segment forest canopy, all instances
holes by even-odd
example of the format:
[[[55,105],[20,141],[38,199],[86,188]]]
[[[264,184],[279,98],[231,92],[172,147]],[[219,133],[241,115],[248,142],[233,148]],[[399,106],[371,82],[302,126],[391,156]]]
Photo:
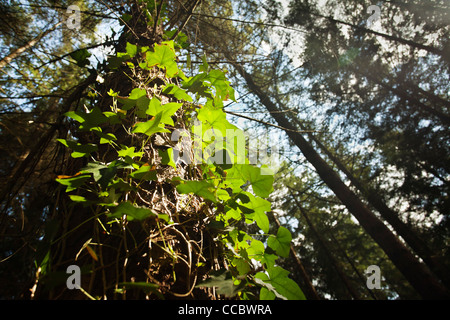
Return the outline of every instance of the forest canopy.
[[[443,0],[372,1],[359,0],[72,0],[0,0],[0,284],[0,299],[79,299],[322,300],[450,299],[450,201],[450,85],[450,4]]]

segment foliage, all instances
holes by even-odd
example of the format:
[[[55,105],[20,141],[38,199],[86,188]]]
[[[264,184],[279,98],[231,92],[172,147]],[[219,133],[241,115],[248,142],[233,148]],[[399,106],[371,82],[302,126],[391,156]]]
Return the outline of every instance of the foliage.
[[[222,99],[234,98],[234,92],[225,77],[225,72],[218,70],[209,70],[207,63],[203,67],[203,71],[192,77],[187,78],[177,66],[174,41],[166,41],[149,48],[127,44],[127,53],[119,53],[112,60],[119,63],[109,66],[117,69],[123,64],[133,69],[151,70],[155,66],[165,73],[166,78],[172,78],[176,75],[182,80],[180,85],[169,83],[162,89],[162,94],[173,96],[177,102],[163,103],[163,96],[148,98],[145,89],[135,88],[126,98],[113,91],[108,92],[114,101],[110,111],[102,111],[97,107],[84,111],[67,112],[66,116],[76,121],[80,132],[93,132],[97,137],[97,143],[80,143],[74,140],[58,139],[61,143],[72,150],[72,158],[86,157],[91,159],[82,170],[74,175],[58,177],[57,181],[64,186],[72,201],[85,206],[89,206],[99,220],[101,215],[107,216],[107,225],[122,224],[125,217],[127,221],[144,221],[156,218],[159,229],[165,229],[178,222],[173,214],[156,213],[146,207],[138,204],[137,190],[142,189],[145,181],[158,180],[157,162],[147,162],[143,157],[149,141],[156,135],[169,132],[175,124],[173,120],[180,108],[186,109],[184,118],[196,116],[203,128],[202,134],[208,130],[216,130],[226,133],[226,129],[239,130],[227,121],[222,106]],[[228,297],[238,296],[243,299],[248,299],[256,286],[261,288],[260,298],[304,299],[303,293],[295,282],[288,278],[288,272],[274,263],[279,256],[288,256],[291,234],[286,228],[281,227],[275,235],[269,235],[269,223],[266,213],[272,209],[269,201],[263,199],[272,192],[273,175],[262,175],[261,169],[248,164],[224,164],[205,158],[196,166],[202,173],[200,180],[185,180],[175,175],[165,181],[172,185],[180,195],[195,195],[202,198],[205,204],[214,213],[209,218],[209,228],[215,232],[214,240],[222,245],[224,258],[229,266],[209,274],[209,279],[199,283],[197,287],[217,287],[217,292]],[[113,132],[108,132],[108,127],[111,123],[130,126],[126,133],[136,142],[130,145],[116,143],[117,139]],[[257,235],[267,239],[267,245],[248,234],[240,225],[241,221],[249,225],[255,223],[263,231]],[[101,161],[95,153],[103,143],[110,146],[117,153],[107,162]],[[173,156],[173,147],[164,152],[167,162],[164,166],[171,166],[179,171],[181,165]],[[189,92],[199,99],[204,98],[207,102],[202,106],[193,104]],[[225,153],[234,154],[233,144],[225,143],[223,149]],[[141,288],[153,292],[155,288],[146,283]],[[136,283],[120,285],[127,288],[142,286]],[[210,145],[211,141],[202,141],[203,151]],[[254,194],[245,190],[248,182],[251,186]],[[130,61],[134,56],[139,56],[135,65]],[[195,134],[196,126],[192,126],[191,136]]]

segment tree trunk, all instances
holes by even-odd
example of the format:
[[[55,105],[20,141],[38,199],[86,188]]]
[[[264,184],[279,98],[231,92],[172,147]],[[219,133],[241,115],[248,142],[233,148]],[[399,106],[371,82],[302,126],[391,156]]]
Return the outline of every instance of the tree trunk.
[[[286,133],[289,137],[299,148],[305,157],[315,168],[317,172],[322,179],[341,201],[359,222],[368,233],[380,246],[405,277],[424,299],[449,299],[450,295],[447,290],[434,276],[400,241],[387,227],[383,222],[378,219],[375,215],[345,184],[333,170],[321,157],[301,134],[295,132],[295,126],[291,124],[284,114],[280,113],[277,107],[265,92],[261,90],[253,80],[252,76],[245,71],[243,67],[233,62],[233,59],[229,59],[236,69],[242,76],[245,80],[248,86],[256,95],[272,116],[280,126],[287,128]]]
[[[63,188],[55,188],[55,211],[48,220],[52,220],[60,226],[53,236],[47,231],[38,255],[48,254],[48,262],[43,258],[38,260],[39,267],[32,296],[37,299],[81,299],[92,298],[115,299],[154,299],[158,298],[213,299],[217,296],[213,290],[195,287],[211,269],[221,267],[217,259],[219,249],[204,225],[212,213],[209,203],[201,203],[199,196],[192,196],[187,205],[177,192],[174,185],[167,181],[169,176],[175,175],[183,180],[200,179],[197,172],[178,167],[176,172],[171,166],[163,165],[159,152],[157,138],[170,140],[170,136],[154,135],[145,142],[138,136],[129,134],[136,119],[130,111],[131,116],[125,117],[120,124],[107,123],[103,127],[115,135],[117,146],[124,145],[135,150],[143,150],[139,160],[145,165],[152,164],[158,175],[156,179],[142,180],[133,192],[124,191],[119,187],[108,190],[110,196],[117,196],[115,203],[122,199],[141,208],[147,208],[156,214],[162,212],[176,222],[167,226],[157,215],[141,220],[131,220],[124,216],[112,220],[106,216],[104,207],[97,205],[84,206],[70,200]],[[102,111],[111,111],[111,105],[123,106],[108,95],[109,91],[119,92],[121,97],[125,97],[135,88],[146,89],[146,95],[173,102],[178,99],[163,94],[161,88],[176,81],[168,76],[165,71],[155,66],[147,69],[139,68],[131,69],[127,66],[121,65],[117,68],[101,74],[105,75],[103,84],[95,83],[98,97],[93,104]],[[115,47],[116,52],[125,52],[127,43],[150,47],[161,42],[163,31],[160,25],[153,31],[142,18],[146,16],[142,11],[143,6],[135,3],[131,7],[130,18]],[[69,290],[65,283],[50,284],[45,281],[55,279],[57,275],[65,274],[70,264],[81,267],[81,290]],[[66,152],[64,175],[76,176],[88,162],[87,158],[70,158]],[[109,164],[117,158],[117,150],[106,144],[99,144],[95,157],[99,163]],[[65,128],[82,143],[96,143],[98,137],[87,131]],[[173,127],[185,130],[184,105],[176,113]],[[89,199],[93,192],[87,188],[78,188],[77,195]],[[114,174],[125,183],[126,169]],[[138,286],[138,291],[133,286],[133,282]],[[133,61],[137,65],[137,54]],[[68,107],[75,107],[68,102]],[[157,10],[162,10],[160,5]]]
[[[436,254],[430,250],[430,248],[399,218],[399,214],[387,206],[384,201],[374,189],[369,186],[364,186],[362,182],[350,172],[346,166],[319,140],[303,126],[299,120],[291,117],[290,119],[303,130],[308,134],[308,136],[328,157],[345,175],[367,200],[369,204],[379,212],[382,218],[392,226],[399,236],[401,236],[405,241],[424,261],[427,265],[445,284],[448,288],[450,285],[450,281],[448,273],[444,268],[442,263]]]

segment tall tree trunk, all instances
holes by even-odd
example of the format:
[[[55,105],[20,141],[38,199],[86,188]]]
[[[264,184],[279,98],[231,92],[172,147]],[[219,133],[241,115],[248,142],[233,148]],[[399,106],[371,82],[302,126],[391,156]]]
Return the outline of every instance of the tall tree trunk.
[[[400,219],[398,213],[387,206],[385,202],[377,192],[377,191],[368,185],[364,185],[355,175],[350,172],[345,164],[336,156],[318,139],[296,118],[290,117],[289,119],[308,135],[308,136],[319,148],[336,166],[351,182],[367,200],[369,204],[379,212],[382,218],[392,226],[399,236],[401,236],[405,241],[424,261],[431,270],[444,282],[447,287],[450,287],[450,281],[448,273],[444,268],[439,256],[428,247],[425,242],[416,235],[413,230]],[[278,98],[276,102],[280,103]]]
[[[232,57],[228,56],[229,60],[245,80],[248,86],[254,93],[279,125],[289,130],[284,131],[289,137],[299,148],[305,157],[315,168],[317,172],[322,179],[341,201],[359,222],[368,233],[380,246],[405,277],[423,298],[428,299],[449,299],[450,295],[448,291],[435,277],[424,264],[420,262],[373,212],[360,200],[356,194],[351,191],[334,171],[321,157],[307,140],[300,134],[295,132],[296,127],[291,123],[271,100],[267,94],[254,82],[252,76],[244,70],[242,66],[233,62]]]
[[[105,299],[128,299],[181,298],[214,299],[215,291],[195,287],[213,267],[220,267],[217,256],[219,249],[207,230],[191,216],[198,216],[202,222],[211,211],[208,204],[203,204],[194,196],[187,204],[180,205],[181,198],[172,184],[162,179],[144,180],[139,183],[139,193],[122,193],[121,187],[109,189],[109,196],[126,199],[120,203],[132,203],[142,208],[147,208],[153,212],[163,212],[177,221],[169,227],[161,219],[153,217],[140,221],[130,220],[122,216],[113,222],[105,216],[105,209],[97,205],[84,206],[72,202],[62,188],[55,188],[55,211],[48,220],[53,219],[60,226],[52,237],[48,231],[40,253],[47,254],[48,258],[38,259],[39,268],[32,296],[38,299],[79,299],[97,297]],[[104,73],[104,84],[96,83],[95,91],[99,93],[94,106],[102,111],[110,111],[112,105],[119,106],[107,92],[119,92],[124,98],[135,88],[146,89],[146,95],[174,101],[173,97],[160,94],[164,85],[174,83],[175,79],[170,77],[156,66],[152,69],[136,68],[132,70],[126,66],[121,65]],[[141,161],[147,164],[151,163],[160,178],[174,174],[175,169],[161,163],[156,138],[170,140],[170,136],[153,136],[147,141],[140,141],[138,135],[131,137],[128,132],[134,123],[133,113],[119,124],[108,123],[103,125],[117,137],[116,145],[126,145],[135,150],[142,148]],[[159,24],[155,31],[143,19],[146,6],[134,2],[130,9],[130,17],[115,47],[116,52],[125,52],[127,44],[151,47],[162,42],[163,30]],[[69,290],[65,283],[57,283],[54,287],[44,281],[56,274],[64,274],[70,265],[80,266],[82,272],[80,290]],[[65,162],[64,175],[76,176],[89,161],[85,158],[68,158]],[[106,145],[99,144],[96,157],[103,163],[110,164],[116,159],[118,151]],[[70,129],[70,133],[82,143],[94,143],[98,140],[96,136],[85,131]],[[176,175],[183,179],[199,179],[196,172],[177,169]],[[183,106],[178,112],[174,127],[184,129]],[[87,198],[92,197],[92,192],[77,188],[77,195]],[[133,282],[144,286],[142,290],[134,290],[123,285]],[[122,171],[117,171],[117,176],[124,181]],[[73,102],[66,105],[73,110]],[[137,56],[133,62],[137,65]],[[151,290],[155,287],[161,290]]]

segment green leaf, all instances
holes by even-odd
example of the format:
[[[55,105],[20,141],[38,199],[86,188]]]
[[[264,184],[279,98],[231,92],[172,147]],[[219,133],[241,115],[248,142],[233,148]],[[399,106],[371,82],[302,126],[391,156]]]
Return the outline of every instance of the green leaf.
[[[211,128],[213,128],[221,131],[223,137],[226,137],[226,129],[232,129],[236,130],[238,128],[231,124],[226,118],[225,112],[221,109],[214,108],[210,104],[206,104],[205,106],[198,111],[197,118],[204,124],[202,127],[203,133]]]
[[[264,287],[262,287],[260,291],[260,294],[259,299],[264,301],[269,300],[274,300],[276,298],[276,294],[274,292],[270,291]],[[259,282],[258,284],[260,284]]]
[[[210,99],[214,99],[211,91],[208,85],[205,85],[203,81],[207,75],[206,73],[200,73],[195,76],[187,79],[183,83],[182,88],[189,90],[187,91],[193,93],[194,93],[198,96]]]
[[[174,124],[172,117],[175,113],[182,105],[182,103],[169,103],[162,105],[161,106],[160,100],[155,97],[153,97],[150,101],[146,110],[146,114],[154,116],[158,114],[158,113],[162,113],[161,122],[161,123],[168,124],[173,126]]]
[[[253,219],[257,224],[265,233],[269,233],[269,228],[270,226],[268,218],[265,212],[271,211],[271,203],[268,201],[259,197],[256,197],[251,194],[247,192],[243,193],[249,197],[250,201],[246,203],[241,203],[240,206],[251,210],[254,213],[247,213],[246,214],[244,210],[245,217],[249,219]]]
[[[97,151],[97,146],[92,144],[89,144],[83,145],[77,142],[64,139],[55,139],[67,147],[73,150],[71,154],[72,158],[88,157],[91,152]]]
[[[161,132],[170,132],[169,130],[165,129],[163,124],[161,124],[161,120],[163,115],[163,112],[159,112],[153,119],[146,122],[140,122],[136,124],[132,132],[135,133],[143,133],[149,136],[153,135],[154,133]]]
[[[107,60],[108,64],[108,68],[112,70],[119,68],[122,64],[123,62],[127,61],[129,56],[128,55],[124,57],[113,56],[109,56]]]
[[[264,282],[269,283],[275,288],[276,292],[289,300],[304,300],[306,299],[302,291],[295,281],[294,281],[288,277],[289,273],[290,272],[278,266],[266,269],[269,277],[269,280],[263,280]]]
[[[118,152],[119,157],[126,159],[127,157],[131,159],[135,157],[142,157],[144,153],[145,152],[135,152],[135,147],[130,147],[123,145],[121,145],[122,149],[118,151]]]
[[[261,286],[260,296],[260,300],[273,300],[276,298],[282,299],[283,300],[287,300],[287,298],[279,294],[274,287],[270,284],[270,280],[267,274],[263,273],[264,272],[260,272],[256,274],[254,279],[255,283]]]
[[[175,53],[173,49],[173,40],[168,42],[163,42],[161,45],[157,44],[154,47],[154,51],[147,51],[146,55],[148,67],[157,66],[162,69],[166,68],[166,75],[170,78],[174,77],[178,72],[178,68],[176,62],[176,57]]]
[[[234,265],[240,275],[246,275],[251,269],[248,262],[244,259],[235,257],[232,261],[232,265]]]
[[[134,206],[133,204],[127,201],[123,202],[121,202],[116,208],[113,213],[108,215],[108,217],[113,218],[120,218],[124,215],[126,215],[128,221],[137,220],[143,220],[148,218],[152,216],[156,216],[156,214],[151,211],[151,210],[147,208]]]
[[[177,100],[182,100],[191,102],[193,101],[192,97],[188,95],[185,91],[174,84],[169,84],[164,88],[162,92],[167,95],[169,94],[174,96]]]
[[[169,165],[176,169],[176,164],[174,160],[173,153],[173,148],[169,148],[166,150],[158,150],[159,156],[162,158],[161,163],[164,165]]]
[[[273,175],[265,175],[261,174],[261,169],[249,164],[234,164],[231,169],[225,170],[228,172],[227,179],[242,179],[245,183],[245,181],[249,181],[251,183],[253,190],[256,195],[264,198],[268,197],[273,190],[273,182],[274,180]]]
[[[157,178],[156,173],[156,169],[148,164],[144,164],[137,170],[133,172],[129,175],[131,178],[142,180],[156,180]]]
[[[83,168],[81,172],[84,173],[92,173],[93,175],[94,180],[101,186],[103,190],[105,190],[111,180],[114,178],[118,168],[113,165],[109,165],[109,166],[102,164],[98,162],[91,162],[86,165],[88,166]]]
[[[88,59],[91,55],[88,51],[87,49],[80,49],[70,53],[70,57],[71,57],[76,61],[78,66],[81,67],[83,67],[89,64],[90,63]]]
[[[229,81],[226,80],[225,72],[224,72],[220,70],[213,70],[211,71],[210,71],[205,79],[206,82],[209,82],[211,86],[213,86],[216,90],[216,96],[221,100],[227,100],[230,98],[235,101],[234,90],[230,85]]]
[[[85,207],[90,205],[95,202],[89,200],[82,196],[76,195],[69,195],[71,201],[80,203],[81,204]]]
[[[139,112],[138,116],[142,117],[145,117],[145,111],[147,108],[150,101],[151,100],[147,98],[145,90],[140,88],[134,88],[130,93],[128,97],[124,98],[122,97],[118,97],[118,101],[122,103],[123,105],[123,110],[129,110],[137,105]]]
[[[126,50],[127,54],[131,57],[134,57],[136,54],[138,50],[137,46],[133,44],[127,42],[126,46]]]
[[[250,245],[248,249],[247,247],[247,253],[249,257],[249,258],[253,258],[256,260],[260,261],[265,251],[264,243],[258,240],[254,239],[253,238]]]
[[[91,131],[95,130],[100,131],[102,130],[98,127],[102,124],[108,122],[108,118],[104,115],[98,107],[94,107],[93,109],[88,112],[72,111],[66,112],[65,115],[81,123],[80,124],[79,129],[82,131]]]
[[[213,271],[209,273],[210,278],[198,284],[196,287],[216,287],[217,293],[225,295],[227,297],[231,297],[235,296],[238,292],[242,290],[245,285],[244,280],[239,286],[235,286],[233,278],[230,272],[224,269],[220,269],[222,270]]]
[[[84,175],[76,175],[71,177],[63,178],[58,178],[55,180],[61,184],[66,186],[66,192],[69,192],[75,190],[85,183],[90,177],[90,175]]]
[[[119,124],[121,123],[121,119],[125,116],[121,113],[116,113],[108,111],[103,112],[103,113],[108,120],[108,123],[113,125],[115,124]]]
[[[289,256],[290,246],[292,240],[292,236],[290,232],[287,228],[281,226],[278,230],[276,236],[271,235],[268,239],[267,242],[268,246],[274,250],[279,255],[286,258]]]
[[[161,122],[167,124],[174,126],[174,121],[173,123],[172,117],[175,113],[182,105],[182,103],[168,103],[161,106],[162,110],[162,115]]]
[[[110,133],[105,133],[95,130],[97,131],[94,131],[96,135],[100,137],[100,144],[103,144],[110,143],[113,141],[117,140],[117,138],[114,134]]]
[[[185,181],[177,186],[177,191],[183,194],[193,193],[204,198],[204,199],[209,200],[213,202],[217,202],[217,200],[214,192],[215,190],[214,185],[211,183],[207,181],[203,180],[199,181]]]

